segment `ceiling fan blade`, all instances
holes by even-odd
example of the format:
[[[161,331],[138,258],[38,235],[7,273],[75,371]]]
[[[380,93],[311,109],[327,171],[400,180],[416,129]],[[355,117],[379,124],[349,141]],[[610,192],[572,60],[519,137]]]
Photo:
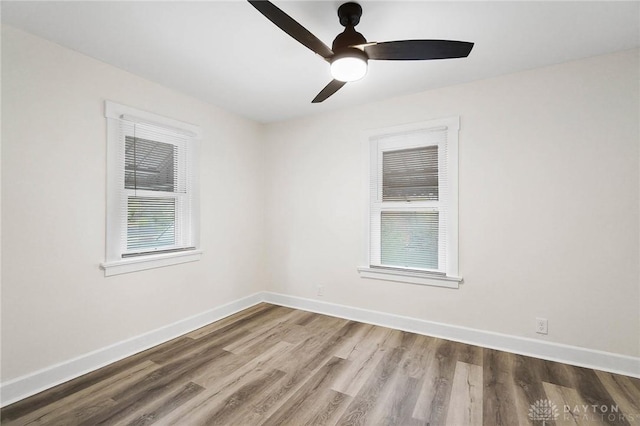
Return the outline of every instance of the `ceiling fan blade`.
[[[332,50],[314,35],[292,18],[272,3],[268,1],[253,1],[249,0],[249,3],[277,26],[296,40],[314,52],[326,59],[328,59],[333,56]]]
[[[347,83],[345,82],[334,79],[312,100],[312,103],[318,103],[322,102],[328,98],[341,88]]]
[[[422,60],[443,59],[467,57],[475,44],[470,42],[443,40],[405,40],[397,41],[383,42],[365,46],[364,49],[370,59],[377,60]]]

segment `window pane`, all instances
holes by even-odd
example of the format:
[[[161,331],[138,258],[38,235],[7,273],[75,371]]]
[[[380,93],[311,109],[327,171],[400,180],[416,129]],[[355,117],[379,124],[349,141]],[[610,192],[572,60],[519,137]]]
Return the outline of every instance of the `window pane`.
[[[385,266],[430,269],[438,269],[438,244],[439,216],[438,212],[392,212],[382,211],[381,216],[381,264]]]
[[[172,144],[127,136],[125,140],[125,188],[130,189],[137,189],[157,191],[176,192],[175,160],[177,159],[177,147]]]
[[[429,200],[438,200],[438,146],[427,146],[418,148],[383,152],[382,201]]]
[[[174,198],[130,197],[128,197],[127,226],[127,250],[144,250],[170,246],[175,245],[175,218],[176,204]]]

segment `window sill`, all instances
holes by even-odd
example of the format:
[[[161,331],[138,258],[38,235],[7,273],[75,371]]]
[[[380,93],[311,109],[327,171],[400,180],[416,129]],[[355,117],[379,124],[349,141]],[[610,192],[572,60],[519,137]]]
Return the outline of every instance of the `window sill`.
[[[357,267],[361,278],[366,278],[415,284],[420,285],[434,286],[457,289],[462,281],[462,277],[456,277],[418,272],[403,271],[391,269],[364,267]]]
[[[191,262],[200,260],[202,254],[202,250],[190,250],[187,251],[144,256],[109,262],[100,264],[100,268],[104,270],[105,277],[110,276],[145,270],[168,266],[183,263]]]

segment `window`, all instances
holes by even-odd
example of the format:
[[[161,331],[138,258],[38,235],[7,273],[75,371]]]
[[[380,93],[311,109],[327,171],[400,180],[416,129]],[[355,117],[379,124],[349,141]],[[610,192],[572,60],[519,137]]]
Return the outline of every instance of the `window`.
[[[198,127],[107,101],[105,105],[105,114],[107,118],[107,162],[107,247],[106,262],[101,264],[106,276],[198,260],[202,252],[198,249],[197,192],[197,170],[196,139],[201,132]]]
[[[367,225],[368,242],[366,252],[368,266],[358,268],[362,277],[457,288],[461,279],[458,275],[457,218],[457,143],[459,118],[451,118],[380,130],[369,135],[367,141],[368,163],[368,207]]]

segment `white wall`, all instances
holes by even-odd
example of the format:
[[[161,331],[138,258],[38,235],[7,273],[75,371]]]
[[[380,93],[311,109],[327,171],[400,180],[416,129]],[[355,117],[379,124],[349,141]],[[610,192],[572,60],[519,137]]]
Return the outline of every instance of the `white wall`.
[[[263,150],[260,125],[13,28],[4,27],[2,33],[2,328],[2,381],[8,380],[158,328],[259,291],[266,286],[262,279],[264,234],[262,210]],[[201,145],[201,239],[204,256],[199,262],[105,278],[98,266],[105,258],[106,121],[102,113],[105,99],[202,126],[204,136]]]
[[[640,356],[639,201],[639,51],[628,51],[399,98],[337,112],[267,126],[267,263],[271,291],[427,320],[633,356]],[[460,271],[466,282],[457,290],[363,279],[355,271],[362,258],[365,201],[362,140],[364,130],[456,115],[461,117],[460,148]],[[549,336],[535,335],[534,324],[536,316],[549,318]],[[324,285],[325,297],[316,296],[317,285]]]

